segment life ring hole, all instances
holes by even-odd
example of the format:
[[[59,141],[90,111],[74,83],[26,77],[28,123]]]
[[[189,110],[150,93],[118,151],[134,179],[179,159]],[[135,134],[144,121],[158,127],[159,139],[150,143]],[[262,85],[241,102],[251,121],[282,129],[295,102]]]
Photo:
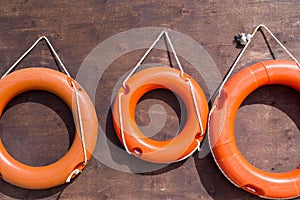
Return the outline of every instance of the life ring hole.
[[[165,141],[171,139],[175,137],[180,133],[183,128],[185,124],[187,119],[186,112],[186,108],[184,104],[182,99],[177,95],[171,91],[167,89],[156,89],[148,92],[142,96],[137,105],[135,111],[135,119],[138,126],[141,131],[145,136],[158,141]]]
[[[300,92],[292,88],[281,85],[270,85],[258,88],[245,99],[239,109],[235,121],[235,137],[238,148],[247,161],[251,163],[254,166],[265,171],[276,173],[291,171],[295,169],[299,166],[300,154],[300,148],[299,144],[300,138],[300,114],[299,110]]]
[[[248,185],[243,186],[243,188],[251,193],[261,196],[265,195],[265,194],[264,190],[258,187],[251,184],[246,184]]]
[[[200,139],[202,135],[202,133],[197,133],[195,137],[195,139]]]
[[[143,153],[141,148],[136,147],[137,148],[133,148],[132,152],[136,155],[139,156],[143,155],[141,154]]]
[[[62,99],[51,93],[44,91],[28,91],[17,96],[8,103],[3,112],[0,122],[0,136],[4,146],[8,153],[18,161],[29,166],[44,166],[53,163],[63,157],[72,144],[75,136],[75,127],[72,112]]]

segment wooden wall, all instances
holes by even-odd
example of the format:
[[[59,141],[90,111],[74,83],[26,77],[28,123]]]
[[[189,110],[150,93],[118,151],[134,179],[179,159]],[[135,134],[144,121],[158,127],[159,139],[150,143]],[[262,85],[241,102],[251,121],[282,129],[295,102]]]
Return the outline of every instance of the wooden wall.
[[[300,2],[296,0],[254,0],[229,1],[215,0],[175,0],[171,1],[147,0],[102,0],[72,1],[2,0],[0,6],[0,74],[4,73],[29,46],[41,35],[46,35],[52,42],[71,74],[75,77],[81,64],[93,48],[115,34],[135,28],[148,27],[158,27],[169,28],[188,35],[204,47],[216,64],[223,77],[240,51],[233,42],[234,35],[240,32],[250,33],[260,23],[267,25],[296,58],[300,59]],[[82,174],[71,183],[47,190],[29,190],[16,187],[0,179],[0,199],[7,199],[174,199],[255,199],[258,198],[232,185],[219,171],[210,154],[200,159],[196,153],[187,160],[167,166],[161,170],[144,174],[126,173],[108,167],[93,157]],[[265,170],[279,172],[293,169],[298,166],[300,159],[300,148],[299,141],[300,114],[299,109],[300,95],[295,90],[281,86],[268,86],[260,89],[249,96],[239,110],[235,124],[237,143],[241,151],[252,164]],[[56,161],[67,151],[74,135],[74,126],[71,112],[60,99],[50,93],[39,91],[32,91],[20,95],[10,102],[2,115],[0,123],[0,133],[1,139],[10,154],[20,161],[35,166],[44,165]],[[96,96],[96,109],[99,119],[99,125],[116,141],[112,127],[111,116],[109,109],[111,93],[116,80],[134,65],[145,50],[138,50],[122,56],[114,61],[105,72],[99,83]],[[151,103],[158,102],[157,96],[166,96],[159,101],[168,109],[168,121],[175,125],[164,128],[165,133],[172,135],[178,128],[178,118],[172,106],[176,100],[172,94],[161,92],[147,96],[148,101],[141,102],[138,113],[138,122],[144,124],[149,123],[147,106]],[[238,66],[240,68],[261,60],[272,58],[261,33],[258,34]],[[43,41],[33,51],[17,68],[23,68],[33,66],[57,68],[56,64]],[[276,58],[288,58],[274,40],[265,32]],[[167,64],[164,52],[155,50],[147,62],[159,62]],[[187,64],[187,70],[193,72],[192,67]],[[196,79],[201,83],[201,76]]]

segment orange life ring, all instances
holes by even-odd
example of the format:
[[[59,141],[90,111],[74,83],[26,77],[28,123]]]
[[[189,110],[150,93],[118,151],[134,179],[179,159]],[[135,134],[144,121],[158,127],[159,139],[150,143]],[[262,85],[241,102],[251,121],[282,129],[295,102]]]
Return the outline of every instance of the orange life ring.
[[[243,100],[252,92],[260,86],[272,84],[279,84],[288,86],[300,91],[300,72],[299,67],[294,61],[276,60],[271,60],[255,64],[243,69],[231,78],[225,85],[221,92],[220,98],[216,99],[213,106],[214,110],[212,111],[209,126],[209,135],[212,153],[219,168],[228,179],[237,186],[249,192],[262,197],[269,198],[292,198],[300,195],[300,168],[288,172],[276,173],[266,172],[251,165],[242,155],[239,151],[235,142],[234,133],[234,122],[236,114]]]
[[[78,83],[64,74],[57,71],[45,68],[26,68],[12,73],[0,80],[0,115],[7,104],[10,100],[21,93],[32,90],[43,90],[53,93],[62,99],[72,111],[72,103],[74,95],[74,91],[71,82],[75,85],[78,91],[83,126],[87,153],[87,158],[90,158],[95,146],[98,133],[98,122],[95,110],[91,101],[88,95]],[[80,171],[84,168],[83,162],[84,158],[82,142],[79,133],[76,133],[73,143],[69,150],[61,159],[56,162],[46,166],[36,167],[26,165],[15,160],[6,150],[1,140],[0,141],[0,173],[3,179],[12,184],[21,187],[31,189],[45,189],[57,186],[65,183],[68,178],[76,169]]]
[[[122,86],[117,94],[112,110],[114,128],[119,139],[127,149],[131,153],[137,157],[147,161],[158,163],[168,163],[177,161],[192,153],[203,139],[205,133],[208,113],[208,107],[205,95],[200,87],[195,80],[185,73],[181,76],[180,71],[176,69],[168,67],[152,67],[138,72],[127,80],[125,90]],[[181,97],[187,109],[187,120],[183,129],[177,136],[169,140],[163,141],[159,141],[148,138],[141,132],[136,123],[135,118],[135,108],[140,98],[146,93],[159,88],[164,88],[172,91]],[[203,133],[200,132],[200,128],[188,80],[192,85],[195,92],[195,98],[197,102],[203,126]],[[120,115],[122,115],[123,123],[124,139],[122,135],[120,123]],[[121,104],[121,113],[119,113],[119,100]],[[120,99],[117,97],[121,95]]]

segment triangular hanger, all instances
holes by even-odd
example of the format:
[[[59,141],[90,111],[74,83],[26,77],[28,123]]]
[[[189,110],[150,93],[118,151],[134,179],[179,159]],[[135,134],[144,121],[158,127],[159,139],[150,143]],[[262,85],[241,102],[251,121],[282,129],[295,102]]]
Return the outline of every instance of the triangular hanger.
[[[124,80],[122,85],[125,89],[126,87],[126,83],[128,80],[135,72],[145,59],[149,54],[151,51],[163,36],[165,35],[166,38],[168,43],[170,46],[176,61],[181,72],[181,76],[183,76],[184,72],[181,64],[178,57],[174,47],[168,34],[168,32],[165,28],[158,36],[148,49],[135,66],[130,73]]]
[[[239,41],[241,45],[244,45],[244,47],[241,51],[236,59],[228,71],[222,82],[220,84],[217,90],[213,96],[212,94],[211,100],[213,100],[218,93],[218,97],[220,97],[220,95],[221,91],[225,84],[228,80],[235,68],[237,64],[241,58],[251,42],[256,33],[262,28],[264,28],[274,39],[284,50],[298,65],[300,68],[300,64],[299,62],[288,50],[276,37],[269,29],[269,28],[264,25],[265,24],[261,24],[257,26],[252,33],[253,34],[249,34],[241,33],[238,38],[238,43]]]
[[[50,51],[54,56],[59,65],[58,66],[65,72],[67,76],[71,77],[65,66],[59,57],[52,45],[48,38],[46,36],[42,36],[38,38],[29,49],[26,50],[24,54],[20,57],[19,58],[2,76],[1,79],[2,79],[10,73],[31,51],[35,48],[40,41],[45,40],[50,50]]]

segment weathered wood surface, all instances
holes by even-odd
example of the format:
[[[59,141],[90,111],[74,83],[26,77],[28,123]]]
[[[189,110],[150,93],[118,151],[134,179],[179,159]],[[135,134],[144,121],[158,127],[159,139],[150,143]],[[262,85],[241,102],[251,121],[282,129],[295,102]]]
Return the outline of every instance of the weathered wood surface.
[[[25,0],[21,1],[0,1],[0,74],[4,73],[25,50],[35,41],[38,36],[45,35],[49,37],[71,74],[75,76],[81,64],[92,49],[107,38],[123,31],[141,27],[160,27],[169,28],[183,33],[191,37],[201,44],[212,57],[223,76],[240,51],[232,42],[234,35],[240,32],[250,32],[260,23],[265,23],[296,57],[300,59],[300,2],[280,0],[268,1],[256,1],[244,0],[240,1],[200,0],[152,1],[148,0],[104,1],[42,1]],[[145,174],[124,173],[110,168],[104,165],[95,158],[92,158],[83,173],[70,184],[47,190],[37,191],[23,189],[11,185],[0,179],[0,199],[182,199],[255,199],[258,198],[233,186],[221,173],[216,166],[210,154],[200,160],[196,154],[185,161],[170,165],[159,171]],[[241,151],[250,162],[261,169],[278,172],[293,169],[299,165],[300,157],[299,133],[300,121],[299,105],[300,95],[294,90],[281,86],[268,86],[260,89],[248,97],[239,111],[235,123],[237,143]],[[0,131],[1,139],[9,152],[17,159],[27,164],[38,166],[53,162],[64,155],[72,141],[74,126],[71,113],[61,100],[55,96],[45,92],[27,92],[12,100],[3,113],[0,123]],[[99,82],[96,98],[96,108],[99,119],[99,123],[111,138],[115,138],[112,127],[109,109],[111,93],[114,85],[121,75],[135,64],[138,58],[143,54],[143,49],[126,54],[119,58],[109,66]],[[149,124],[148,108],[151,103],[159,103],[166,108],[168,123],[162,132],[171,135],[178,129],[179,119],[176,115],[178,102],[171,94],[162,91],[150,94],[138,105],[137,116],[138,124]],[[272,58],[261,34],[258,34],[237,68],[243,67],[259,60]],[[56,68],[55,63],[45,44],[41,43],[18,67],[38,66]],[[162,51],[154,51],[148,61],[151,62],[168,64]],[[269,41],[276,58],[288,58],[272,39]],[[187,65],[187,70],[193,74],[193,66]],[[196,77],[197,81],[201,82],[201,77]],[[162,100],[156,96],[165,96]]]

